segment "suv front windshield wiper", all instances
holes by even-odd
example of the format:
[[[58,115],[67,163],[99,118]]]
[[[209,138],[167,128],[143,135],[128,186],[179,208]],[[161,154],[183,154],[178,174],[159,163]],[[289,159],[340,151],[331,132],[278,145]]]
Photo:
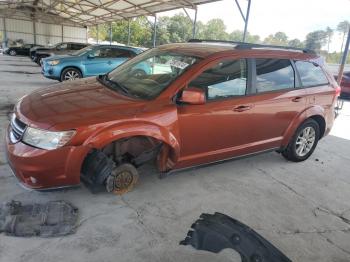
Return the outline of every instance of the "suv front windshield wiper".
[[[108,74],[104,74],[106,75],[99,75],[97,78],[99,81],[100,82],[110,89],[118,91],[125,95],[130,97],[131,95],[129,90],[124,86],[119,83],[108,78]]]

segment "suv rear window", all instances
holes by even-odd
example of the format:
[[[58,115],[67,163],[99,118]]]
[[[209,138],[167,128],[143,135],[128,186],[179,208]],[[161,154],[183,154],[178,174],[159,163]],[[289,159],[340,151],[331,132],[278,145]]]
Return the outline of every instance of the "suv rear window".
[[[285,59],[256,59],[256,87],[258,93],[278,90],[291,88],[295,88],[295,73],[290,61],[291,60]]]
[[[327,85],[329,82],[323,71],[319,65],[310,62],[302,61],[296,61],[295,64],[300,76],[302,84],[305,87],[316,86],[323,85]]]

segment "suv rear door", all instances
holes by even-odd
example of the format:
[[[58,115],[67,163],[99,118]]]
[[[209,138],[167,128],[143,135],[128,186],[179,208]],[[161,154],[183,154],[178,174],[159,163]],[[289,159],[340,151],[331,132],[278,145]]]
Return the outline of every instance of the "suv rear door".
[[[301,86],[298,74],[292,61],[288,59],[258,58],[254,60],[253,75],[253,86],[251,102],[254,106],[250,112],[252,116],[251,128],[256,130],[253,136],[253,142],[262,145],[266,148],[276,148],[280,147],[283,136],[288,127],[292,122],[306,107],[306,91]]]
[[[324,117],[329,116],[334,118],[333,111],[333,103],[335,100],[335,91],[327,78],[325,73],[321,67],[316,63],[311,62],[307,61],[295,61],[295,64],[300,76],[302,86],[306,89],[307,97],[307,102],[309,106],[315,105],[323,107],[325,111]],[[327,123],[332,123],[333,119],[328,119]]]

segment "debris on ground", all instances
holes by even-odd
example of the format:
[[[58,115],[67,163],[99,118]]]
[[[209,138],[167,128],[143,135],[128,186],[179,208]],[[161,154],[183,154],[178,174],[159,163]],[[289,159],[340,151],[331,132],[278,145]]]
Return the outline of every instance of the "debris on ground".
[[[41,237],[53,237],[62,236],[75,233],[77,227],[78,215],[78,209],[69,203],[62,201],[51,201],[40,204],[28,204],[24,205],[19,201],[11,201],[0,206],[0,233],[3,232],[7,235],[11,236],[24,237],[38,236]]]
[[[215,213],[214,215],[208,214],[202,214],[198,220],[191,226],[192,229],[188,232],[185,240],[181,241],[179,245],[190,245],[198,250],[204,250],[215,253],[219,253],[222,249],[230,248],[236,251],[240,254],[242,261],[261,262],[265,261],[274,262],[290,262],[292,261],[288,258],[275,247],[251,228],[228,216],[220,213]]]

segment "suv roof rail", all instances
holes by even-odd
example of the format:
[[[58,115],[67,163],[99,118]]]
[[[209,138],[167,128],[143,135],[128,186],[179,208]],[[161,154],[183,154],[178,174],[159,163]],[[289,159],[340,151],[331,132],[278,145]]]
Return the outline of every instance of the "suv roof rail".
[[[286,50],[297,51],[309,54],[315,54],[317,53],[313,50],[286,46],[272,45],[260,44],[241,42],[237,41],[219,40],[195,39],[191,39],[187,42],[196,43],[206,43],[204,42],[211,43],[220,43],[233,44],[235,45],[234,49],[247,49],[260,48],[279,49]]]

